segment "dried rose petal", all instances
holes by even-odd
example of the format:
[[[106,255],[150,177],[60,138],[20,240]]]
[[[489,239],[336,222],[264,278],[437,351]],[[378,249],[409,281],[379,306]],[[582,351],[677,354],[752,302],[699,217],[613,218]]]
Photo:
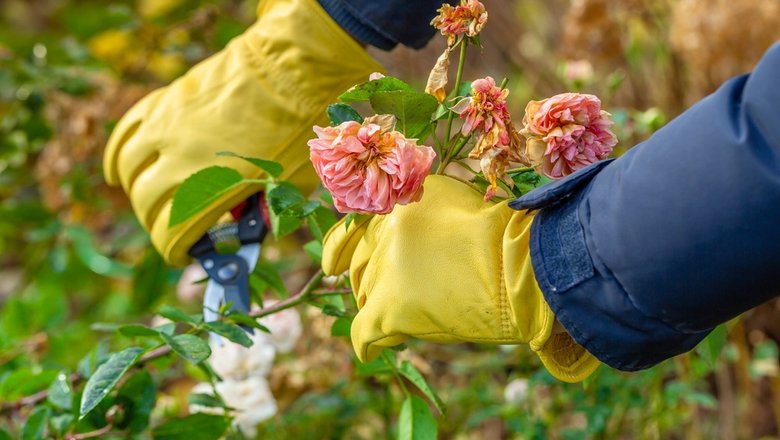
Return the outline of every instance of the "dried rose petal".
[[[430,74],[426,85],[425,92],[435,97],[440,103],[444,101],[446,94],[445,88],[448,82],[448,78],[447,74],[449,65],[449,48],[445,48],[444,52],[440,56]]]
[[[448,37],[448,46],[453,46],[459,37],[463,35],[471,37],[477,36],[486,22],[488,15],[483,4],[477,0],[461,0],[460,4],[454,7],[446,3],[438,10],[439,14],[432,20],[431,25],[440,31],[441,34]]]

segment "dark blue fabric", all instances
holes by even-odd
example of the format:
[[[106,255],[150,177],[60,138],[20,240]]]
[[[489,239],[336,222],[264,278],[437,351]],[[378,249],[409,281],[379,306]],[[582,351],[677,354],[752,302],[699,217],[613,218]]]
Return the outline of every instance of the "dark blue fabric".
[[[665,126],[644,143],[594,172],[577,173],[556,185],[575,188],[575,192],[554,193],[543,187],[511,203],[515,209],[542,208],[532,227],[531,250],[536,278],[555,314],[575,340],[608,365],[625,370],[643,369],[692,348],[715,326],[780,294],[780,84],[780,43],[769,49],[753,73],[730,80],[714,93]],[[592,271],[583,270],[581,264],[586,255]]]
[[[412,2],[400,0],[319,0],[320,4],[338,24],[359,41],[387,51],[400,44],[416,49],[423,48],[436,31],[429,23],[436,14],[436,10],[445,2],[441,0],[419,0]],[[457,0],[446,0],[453,5]]]

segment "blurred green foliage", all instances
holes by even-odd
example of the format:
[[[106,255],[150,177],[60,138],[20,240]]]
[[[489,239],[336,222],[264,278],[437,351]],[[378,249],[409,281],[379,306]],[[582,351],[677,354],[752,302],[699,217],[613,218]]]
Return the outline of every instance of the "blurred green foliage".
[[[256,2],[239,0],[111,0],[4,0],[0,8],[0,438],[67,438],[75,433],[97,433],[99,438],[215,438],[225,432],[232,438],[241,438],[221,416],[188,416],[186,395],[195,382],[214,378],[208,367],[165,356],[135,367],[82,419],[78,411],[85,382],[114,354],[134,345],[151,351],[179,329],[179,343],[192,343],[189,332],[203,331],[201,324],[159,324],[151,320],[161,303],[176,304],[187,313],[198,313],[198,306],[173,296],[180,271],[166,268],[134,218],[124,197],[104,186],[101,171],[102,146],[116,119],[146,92],[177,77],[189,67],[221,48],[252,21]],[[438,415],[429,400],[441,438],[742,438],[777,434],[780,417],[777,345],[768,326],[747,320],[719,330],[695,351],[640,373],[626,374],[603,367],[582,385],[556,383],[527,348],[432,345],[412,342],[408,350],[387,354],[414,365],[447,405],[447,415]],[[514,41],[524,51],[510,85],[515,102],[565,89],[599,93],[613,113],[624,149],[654,132],[680,108],[678,62],[666,39],[653,33],[669,25],[669,2],[655,1],[643,9],[630,2],[618,21],[621,46],[607,62],[595,64],[594,75],[567,76],[566,63],[577,55],[549,57],[550,65],[528,61],[549,49],[568,5],[535,0],[507,3],[525,32],[497,37],[502,42]],[[388,364],[360,364],[353,360],[346,330],[355,304],[337,298],[315,304],[324,310],[306,316],[306,336],[293,354],[282,357],[272,381],[281,412],[258,428],[261,438],[378,438],[395,436],[404,397]],[[298,272],[310,273],[324,229],[336,219],[329,212],[317,209],[308,224],[313,236],[299,234],[268,246],[277,254],[252,277],[258,300],[264,291],[288,294],[280,280],[291,282]],[[20,400],[46,390],[48,397],[33,401]],[[489,64],[487,68],[506,69],[506,65]],[[192,345],[180,349],[192,357]],[[308,258],[300,248],[307,241]]]

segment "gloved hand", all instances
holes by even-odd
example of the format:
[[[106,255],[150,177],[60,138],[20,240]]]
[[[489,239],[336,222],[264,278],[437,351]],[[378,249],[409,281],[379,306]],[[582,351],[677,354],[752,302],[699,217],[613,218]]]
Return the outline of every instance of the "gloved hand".
[[[567,382],[581,381],[596,369],[599,362],[563,332],[553,333],[555,317],[545,301],[534,277],[528,243],[533,215],[511,210],[505,202],[496,204],[483,201],[482,194],[465,184],[448,177],[430,175],[424,183],[424,195],[420,202],[394,208],[392,213],[345,228],[343,221],[336,224],[324,238],[323,269],[326,274],[339,274],[348,269],[359,309],[351,328],[352,343],[359,359],[366,362],[378,355],[383,348],[397,345],[412,337],[440,343],[474,342],[496,344],[513,344],[528,343],[554,377]]]
[[[306,140],[310,138],[312,125],[325,125],[325,107],[350,86],[366,80],[370,73],[381,70],[360,45],[341,29],[321,8],[315,0],[262,0],[259,5],[257,22],[220,52],[196,66],[181,78],[144,98],[121,119],[109,140],[104,159],[105,177],[109,184],[122,186],[143,226],[150,232],[153,243],[168,263],[181,266],[189,262],[188,249],[227,211],[258,190],[256,186],[239,186],[194,217],[172,229],[168,227],[172,195],[184,179],[202,169],[214,165],[230,166],[249,178],[258,178],[262,171],[236,158],[218,157],[214,153],[226,150],[241,154],[280,162],[286,171],[282,178],[289,179],[305,191],[313,189],[318,181],[308,158]]]

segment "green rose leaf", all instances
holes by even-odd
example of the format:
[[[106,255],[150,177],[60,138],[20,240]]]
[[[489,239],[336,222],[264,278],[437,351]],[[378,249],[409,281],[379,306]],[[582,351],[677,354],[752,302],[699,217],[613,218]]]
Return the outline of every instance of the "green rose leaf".
[[[200,338],[191,334],[183,334],[172,336],[160,332],[162,338],[171,348],[175,353],[192,362],[197,364],[207,359],[211,354],[211,350],[208,344]]]
[[[231,341],[239,344],[245,347],[250,347],[253,345],[253,341],[244,330],[237,326],[237,325],[222,321],[213,321],[211,322],[206,322],[203,327],[209,331],[220,335]]]
[[[154,440],[215,440],[219,439],[229,426],[229,419],[223,416],[213,415],[198,413],[187,417],[170,421],[159,426],[153,429],[152,433]]]
[[[69,378],[67,372],[61,372],[50,386],[48,390],[47,400],[55,407],[63,410],[70,411],[72,408],[73,398],[73,394]]]
[[[123,384],[118,393],[118,397],[126,411],[125,421],[123,423],[131,433],[140,433],[148,426],[151,413],[155,404],[157,389],[152,377],[148,371],[143,370],[132,376]]]
[[[436,439],[437,424],[426,402],[418,396],[411,395],[403,402],[398,422],[398,440]]]
[[[130,347],[120,352],[112,354],[106,362],[100,366],[90,378],[86,384],[82,395],[80,409],[80,418],[82,418],[99,404],[109,393],[128,369],[133,365],[144,350],[138,347]]]
[[[374,93],[392,91],[414,91],[411,86],[397,78],[387,76],[382,78],[365,82],[352,87],[338,98],[341,102],[346,103],[366,101],[370,100]]]
[[[131,324],[120,326],[116,331],[123,336],[130,337],[148,337],[159,338],[159,332],[151,328],[138,324]]]
[[[347,121],[355,121],[360,123],[364,122],[362,116],[350,105],[342,103],[335,103],[337,104],[332,104],[327,107],[327,114],[332,125],[335,126]]]
[[[320,206],[307,217],[307,224],[310,230],[317,241],[322,242],[324,236],[333,225],[338,221],[332,210]]]
[[[210,394],[198,393],[193,393],[188,396],[188,403],[191,405],[197,405],[205,407],[214,408],[228,408],[223,401],[214,396]]]
[[[21,431],[21,440],[38,440],[43,439],[44,431],[51,412],[50,408],[45,406],[39,406],[34,409],[28,418]]]
[[[181,223],[203,210],[246,181],[238,171],[227,167],[213,166],[199,171],[186,179],[176,191],[173,197],[169,226],[172,227]]]
[[[446,414],[446,408],[443,402],[429,385],[421,373],[408,361],[403,361],[399,370],[400,373],[417,387],[436,407],[440,414]]]
[[[397,119],[396,128],[409,138],[418,138],[430,127],[432,114],[438,106],[437,100],[431,95],[414,91],[398,90],[394,91],[386,91],[374,93],[370,98],[371,106],[377,114],[393,114]]]
[[[269,175],[275,178],[280,176],[283,171],[283,166],[279,163],[274,161],[240,155],[229,151],[222,151],[217,153],[217,156],[231,157],[238,158],[250,163],[266,172]]]
[[[191,316],[176,308],[168,305],[164,305],[159,309],[158,313],[162,316],[175,322],[179,322],[186,323],[192,325],[198,325],[199,321]]]
[[[552,181],[552,180],[535,172],[533,169],[527,168],[522,168],[520,169],[510,170],[506,173],[512,180],[514,182],[513,195],[519,197],[527,193]]]

